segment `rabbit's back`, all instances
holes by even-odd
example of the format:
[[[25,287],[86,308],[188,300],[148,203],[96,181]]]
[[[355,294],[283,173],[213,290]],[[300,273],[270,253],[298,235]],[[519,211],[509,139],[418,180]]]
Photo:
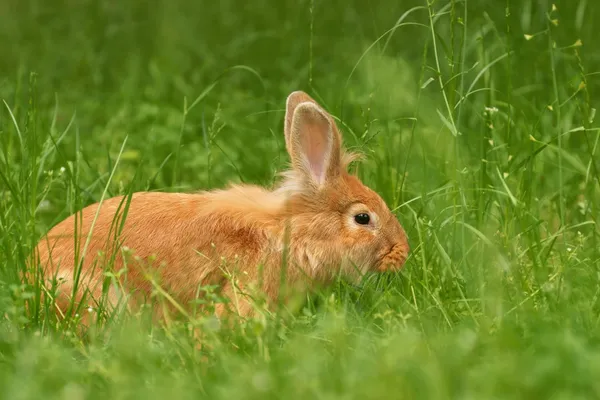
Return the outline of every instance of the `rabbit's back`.
[[[224,258],[241,257],[244,262],[252,262],[266,244],[266,235],[255,227],[241,224],[229,214],[235,211],[229,210],[218,211],[218,201],[205,194],[160,193],[143,192],[133,194],[130,203],[122,196],[109,199],[100,204],[93,204],[56,225],[40,242],[37,248],[40,262],[47,278],[62,280],[61,292],[68,295],[72,291],[75,266],[82,258],[79,285],[89,290],[94,298],[100,297],[105,270],[116,274],[123,273],[125,266],[127,287],[132,288],[144,295],[151,294],[153,284],[159,284],[184,303],[195,296],[199,285],[216,284],[223,285],[225,278],[220,266]],[[109,301],[116,303],[118,297],[109,291]]]

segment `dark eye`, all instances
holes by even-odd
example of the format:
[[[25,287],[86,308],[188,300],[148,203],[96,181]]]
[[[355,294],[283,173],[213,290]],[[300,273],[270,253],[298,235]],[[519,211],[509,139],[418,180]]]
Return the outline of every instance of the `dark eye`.
[[[355,218],[356,223],[363,225],[365,225],[369,224],[370,220],[370,218],[368,214],[364,213],[360,213],[360,214],[355,215],[354,220]]]

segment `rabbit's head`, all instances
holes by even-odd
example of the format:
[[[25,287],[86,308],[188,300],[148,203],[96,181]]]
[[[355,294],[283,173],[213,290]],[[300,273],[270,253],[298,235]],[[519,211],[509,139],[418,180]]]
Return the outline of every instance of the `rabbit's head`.
[[[285,122],[285,139],[292,166],[278,190],[287,194],[286,210],[291,229],[291,250],[295,259],[311,271],[314,276],[330,275],[332,266],[338,265],[347,275],[356,276],[355,272],[380,271],[400,269],[404,265],[409,249],[405,232],[397,219],[380,196],[361,182],[357,177],[348,173],[347,167],[355,156],[343,150],[341,136],[332,117],[305,93],[297,91],[287,98]]]

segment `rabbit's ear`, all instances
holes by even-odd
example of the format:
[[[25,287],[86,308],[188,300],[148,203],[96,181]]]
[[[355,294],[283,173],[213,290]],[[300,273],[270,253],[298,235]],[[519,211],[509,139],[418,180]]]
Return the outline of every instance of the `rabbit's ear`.
[[[284,129],[286,149],[291,156],[291,149],[290,145],[291,131],[292,121],[294,114],[294,112],[298,105],[305,102],[311,102],[318,106],[318,103],[311,97],[303,91],[293,91],[288,97],[286,103],[285,124]]]
[[[335,123],[327,113],[320,108],[318,104],[312,100],[301,102],[295,105],[289,127],[286,117],[286,139],[288,151],[290,155],[294,169],[299,172],[315,186],[320,187],[329,180],[339,174],[341,169],[341,139]],[[290,102],[288,97],[288,107]]]

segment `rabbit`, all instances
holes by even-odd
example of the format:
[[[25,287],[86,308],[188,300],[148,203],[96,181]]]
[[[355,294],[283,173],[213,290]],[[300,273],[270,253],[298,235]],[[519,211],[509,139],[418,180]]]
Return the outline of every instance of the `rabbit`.
[[[118,284],[109,285],[107,301],[114,306],[127,294],[131,303],[140,305],[160,285],[176,303],[185,306],[197,297],[199,286],[217,285],[239,315],[252,315],[252,301],[238,294],[246,288],[258,288],[270,303],[278,298],[282,271],[285,267],[285,284],[303,290],[332,282],[339,274],[354,282],[368,272],[402,269],[410,249],[404,229],[380,196],[347,171],[348,166],[357,156],[343,149],[341,135],[332,117],[310,95],[297,90],[287,97],[284,125],[285,144],[291,160],[291,169],[282,174],[282,181],[272,190],[252,185],[231,184],[228,188],[194,193],[137,192],[128,197],[119,196],[88,206],[54,226],[37,245],[38,260],[47,281],[58,282],[57,308],[64,314],[72,296],[86,308],[94,308],[103,291],[107,268],[116,276]],[[230,309],[219,303],[214,313],[221,315]],[[74,273],[79,264],[82,270],[76,279]]]

